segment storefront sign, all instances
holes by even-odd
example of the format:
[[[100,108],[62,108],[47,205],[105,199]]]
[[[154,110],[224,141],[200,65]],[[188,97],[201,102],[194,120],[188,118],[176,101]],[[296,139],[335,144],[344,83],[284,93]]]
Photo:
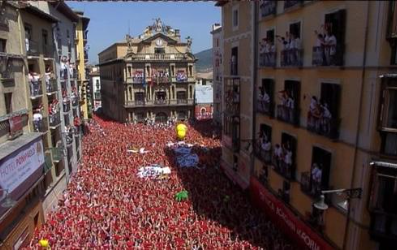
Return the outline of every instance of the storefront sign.
[[[44,156],[43,145],[41,140],[33,142],[29,145],[24,147],[20,150],[0,161],[0,188],[8,190],[9,193],[11,193],[23,184],[30,177],[34,174],[37,175],[38,169],[42,173],[41,167],[42,169],[44,162]],[[22,188],[25,190],[17,190],[20,192],[26,190],[29,186]],[[31,181],[32,183],[39,178],[34,178],[36,179]]]
[[[266,212],[271,220],[287,235],[293,240],[301,246],[307,249],[314,250],[329,250],[333,249],[330,245],[308,226],[296,216],[279,200],[264,187],[260,183],[256,178],[252,177],[251,176],[250,187],[251,198],[255,204]]]
[[[235,171],[223,160],[221,160],[221,168],[222,168],[224,172],[232,182],[236,183],[244,190],[248,188],[249,184],[248,182],[247,182]]]
[[[14,139],[15,138],[23,133],[23,116],[19,115],[19,116],[10,117],[8,120],[9,122],[10,130],[9,137],[10,139]]]
[[[232,146],[232,141],[231,137],[224,135],[222,135],[222,144],[227,147],[231,148]]]

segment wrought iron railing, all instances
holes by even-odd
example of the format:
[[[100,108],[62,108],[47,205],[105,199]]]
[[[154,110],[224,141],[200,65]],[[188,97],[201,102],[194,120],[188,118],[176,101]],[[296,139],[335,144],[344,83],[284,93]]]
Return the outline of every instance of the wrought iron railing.
[[[295,165],[293,162],[289,164],[290,163],[285,162],[285,160],[276,156],[275,155],[272,159],[274,170],[280,174],[281,175],[290,180],[294,180],[295,178]]]
[[[186,99],[177,99],[177,104],[187,104],[188,102],[188,100]]]
[[[132,55],[132,59],[137,60],[184,60],[188,58],[184,55],[186,54],[152,54],[148,53],[150,54],[138,54]]]
[[[166,100],[160,99],[156,99],[154,102],[155,105],[167,105],[168,103],[168,101]]]
[[[50,114],[49,117],[49,123],[51,127],[55,127],[59,125],[61,121],[60,118],[60,114],[58,113],[54,113],[56,114]]]
[[[277,2],[276,0],[273,0],[269,1],[262,1],[262,2],[260,6],[260,11],[261,17],[265,17],[267,16],[276,14],[276,6]]]
[[[38,42],[37,42],[30,40],[28,41],[26,41],[26,47],[27,55],[30,56],[36,56],[40,55],[39,45]]]
[[[328,137],[332,139],[337,139],[339,136],[339,127],[340,121],[339,119],[322,117],[318,117],[308,113],[307,122],[307,129],[312,132]]]
[[[42,95],[43,93],[42,86],[40,80],[35,82],[30,82],[30,94],[31,98],[35,98]]]
[[[264,52],[264,53],[260,53],[259,58],[259,65],[262,67],[276,67],[277,52]]]
[[[283,105],[277,105],[277,119],[278,119],[291,124],[294,125],[299,125],[299,110],[295,108],[290,108]]]
[[[303,50],[294,48],[295,49],[286,49],[281,51],[281,58],[280,56],[281,63],[280,63],[282,67],[301,67],[303,64],[302,55]]]
[[[315,66],[342,66],[343,64],[343,57],[342,48],[339,46],[329,46],[323,45],[325,46],[315,46],[313,47],[312,56],[312,65]]]
[[[262,100],[258,100],[257,103],[257,112],[268,115],[272,117],[274,114],[274,104],[271,102],[267,102]]]
[[[47,81],[46,84],[46,89],[47,93],[50,93],[58,91],[58,89],[57,80],[55,79],[49,79],[48,83]]]
[[[45,117],[41,118],[43,119],[37,120],[33,120],[33,127],[35,132],[46,132],[48,129],[47,118]]]

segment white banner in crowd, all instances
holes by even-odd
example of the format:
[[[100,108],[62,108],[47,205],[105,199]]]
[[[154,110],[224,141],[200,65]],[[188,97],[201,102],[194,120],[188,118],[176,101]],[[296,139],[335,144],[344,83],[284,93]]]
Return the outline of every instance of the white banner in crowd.
[[[33,143],[27,148],[26,148],[13,157],[1,162],[0,169],[0,185],[2,189],[7,189],[10,194],[14,190],[20,185],[31,175],[39,168],[44,164],[44,154],[42,142],[41,140]]]

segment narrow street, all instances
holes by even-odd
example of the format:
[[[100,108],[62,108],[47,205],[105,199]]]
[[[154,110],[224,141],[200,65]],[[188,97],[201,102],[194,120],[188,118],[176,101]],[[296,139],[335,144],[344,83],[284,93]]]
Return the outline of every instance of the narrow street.
[[[195,167],[193,161],[177,161],[185,167],[177,167],[175,153],[176,143],[175,125],[168,128],[155,128],[141,124],[129,126],[96,118],[90,123],[90,134],[84,138],[83,151],[83,163],[72,179],[56,211],[49,215],[47,222],[35,236],[31,244],[31,248],[36,248],[40,239],[48,240],[49,246],[53,249],[134,249],[138,247],[145,249],[293,249],[264,217],[262,213],[251,207],[248,197],[231,184],[219,168],[221,149],[219,139],[212,139],[212,130],[209,122],[202,122],[193,126],[189,125],[186,140],[186,145],[178,148],[186,149],[190,146],[190,155],[198,154],[199,162]],[[158,175],[153,171],[140,172],[141,176],[137,175],[140,167],[158,164],[171,169],[171,173]],[[187,191],[187,199],[176,199],[176,194],[182,191]]]

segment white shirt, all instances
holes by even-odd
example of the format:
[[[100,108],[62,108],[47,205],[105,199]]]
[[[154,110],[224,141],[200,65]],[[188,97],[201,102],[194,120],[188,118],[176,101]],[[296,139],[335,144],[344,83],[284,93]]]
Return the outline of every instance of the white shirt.
[[[331,119],[332,117],[332,116],[328,108],[324,106],[322,107],[323,109],[323,117]]]
[[[317,107],[317,101],[316,100],[312,98],[310,103],[310,107],[309,107],[311,112],[313,113],[316,109]]]
[[[271,143],[269,142],[263,142],[262,145],[262,149],[265,151],[270,151],[271,149]]]
[[[33,114],[33,119],[34,121],[38,121],[42,120],[42,114],[40,113],[37,113]]]
[[[333,35],[326,35],[324,39],[324,41],[327,45],[332,46],[336,46],[337,42],[336,37]]]
[[[274,153],[277,157],[281,157],[282,153],[282,148],[280,147],[276,147],[274,151]]]
[[[285,163],[289,165],[292,165],[292,151],[288,150],[287,151],[287,152],[285,156]]]
[[[271,102],[270,101],[270,98],[268,94],[265,92],[263,96],[263,101],[267,103]]]
[[[288,98],[286,106],[289,108],[294,109],[294,101],[291,97],[289,98]]]

